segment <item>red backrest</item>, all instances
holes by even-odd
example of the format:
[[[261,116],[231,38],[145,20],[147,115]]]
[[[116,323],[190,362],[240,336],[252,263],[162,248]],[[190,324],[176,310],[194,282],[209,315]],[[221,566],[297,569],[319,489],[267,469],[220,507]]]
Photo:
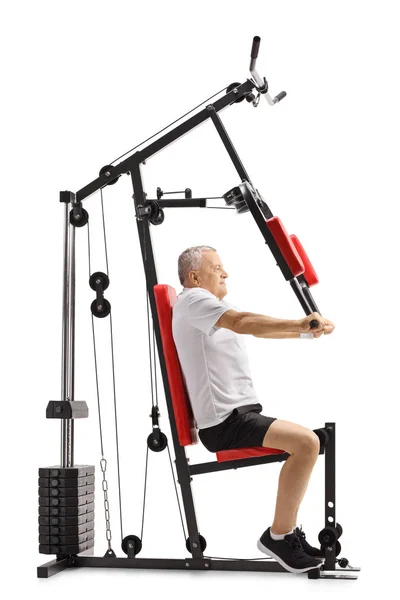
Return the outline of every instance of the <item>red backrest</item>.
[[[185,446],[198,443],[199,439],[185,385],[172,333],[172,309],[177,299],[177,297],[175,289],[165,284],[158,284],[154,286],[154,292],[163,348],[167,371],[178,437],[180,445]]]

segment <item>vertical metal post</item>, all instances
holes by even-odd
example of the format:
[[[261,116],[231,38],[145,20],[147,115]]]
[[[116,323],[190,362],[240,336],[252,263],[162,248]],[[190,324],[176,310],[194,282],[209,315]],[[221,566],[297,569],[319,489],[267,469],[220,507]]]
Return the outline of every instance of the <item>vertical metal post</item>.
[[[329,439],[325,449],[325,527],[335,527],[336,523],[336,506],[335,487],[336,483],[335,478],[335,456],[336,450],[335,445],[335,423],[331,422],[329,423],[325,423],[325,427],[329,432]],[[335,570],[336,555],[335,553],[336,547],[336,543],[326,549],[325,570]]]
[[[70,206],[70,202],[65,202],[64,248],[63,270],[64,272],[63,280],[62,339],[62,375],[61,398],[64,401],[74,401],[74,382],[75,326],[75,227],[71,226],[69,220]],[[73,439],[74,433],[73,420],[67,419],[62,419],[61,424],[61,455],[60,464],[62,468],[73,467]]]

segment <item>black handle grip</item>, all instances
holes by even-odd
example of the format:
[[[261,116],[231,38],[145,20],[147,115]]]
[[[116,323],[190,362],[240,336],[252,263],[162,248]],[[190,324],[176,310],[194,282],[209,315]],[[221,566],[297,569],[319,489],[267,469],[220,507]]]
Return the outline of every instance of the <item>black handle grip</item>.
[[[313,319],[310,323],[310,328],[313,329],[317,328],[319,324],[319,322],[317,320]]]
[[[251,51],[251,58],[253,59],[257,59],[259,50],[260,42],[261,40],[259,36],[255,36],[253,39],[253,43]]]
[[[278,102],[283,99],[287,95],[285,91],[283,91],[278,94],[277,95],[274,99],[275,102]]]

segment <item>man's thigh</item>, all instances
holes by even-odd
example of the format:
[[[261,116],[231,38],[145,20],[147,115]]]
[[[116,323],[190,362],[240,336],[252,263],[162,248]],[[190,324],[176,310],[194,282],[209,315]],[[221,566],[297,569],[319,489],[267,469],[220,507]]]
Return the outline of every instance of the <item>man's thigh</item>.
[[[311,430],[301,425],[284,420],[276,419],[270,426],[263,440],[262,446],[270,448],[279,449],[292,454],[302,448],[319,448],[319,437]]]

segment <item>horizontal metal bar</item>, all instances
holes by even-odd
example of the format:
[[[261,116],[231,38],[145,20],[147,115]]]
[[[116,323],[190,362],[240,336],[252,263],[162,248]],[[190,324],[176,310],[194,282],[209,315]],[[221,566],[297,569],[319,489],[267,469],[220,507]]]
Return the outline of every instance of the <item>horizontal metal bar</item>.
[[[112,171],[112,180],[120,175],[131,171],[132,169],[160,151],[196,127],[210,118],[210,111],[205,108],[158,139],[150,145],[135,153],[114,167]],[[76,202],[83,201],[83,200],[108,184],[110,178],[103,174],[80,190],[76,194]],[[223,96],[213,104],[216,113],[234,103],[238,96],[231,91]],[[251,80],[246,80],[246,82],[237,87],[240,96],[256,87]]]
[[[166,569],[177,569],[189,571],[198,570],[250,571],[287,572],[280,564],[275,561],[269,559],[255,560],[244,560],[240,559],[222,560],[207,558],[203,558],[193,559],[192,557],[183,559],[133,558],[107,558],[77,556],[73,558],[73,567],[119,568]]]
[[[61,560],[55,559],[38,567],[37,568],[37,578],[47,578],[52,576],[70,567],[72,563],[72,557],[67,557]]]

